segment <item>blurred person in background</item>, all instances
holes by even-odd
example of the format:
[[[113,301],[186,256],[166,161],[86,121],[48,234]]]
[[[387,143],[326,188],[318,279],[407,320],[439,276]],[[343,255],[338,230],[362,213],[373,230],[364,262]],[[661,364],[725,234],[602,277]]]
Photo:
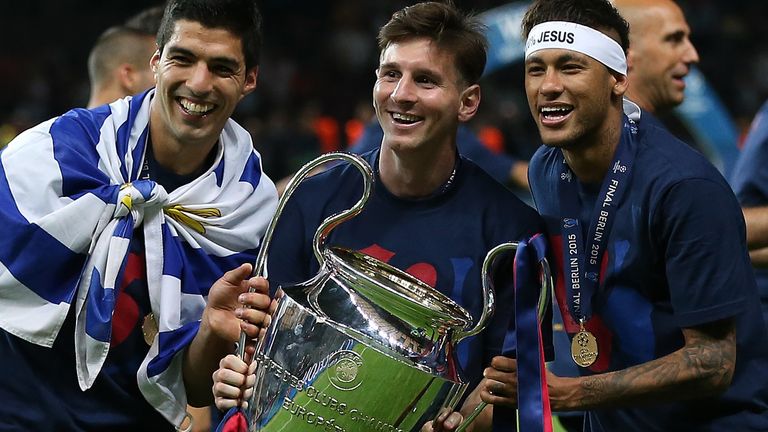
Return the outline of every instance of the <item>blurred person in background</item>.
[[[100,35],[90,52],[88,59],[88,72],[90,84],[90,95],[87,108],[93,108],[126,96],[136,94],[155,86],[154,76],[148,62],[157,49],[156,38],[163,12],[163,6],[156,6],[144,10],[128,20],[122,25],[110,27]]]
[[[768,324],[768,102],[766,102],[753,120],[749,132],[746,137],[730,182],[741,204],[747,230],[747,241],[763,308],[763,318]]]

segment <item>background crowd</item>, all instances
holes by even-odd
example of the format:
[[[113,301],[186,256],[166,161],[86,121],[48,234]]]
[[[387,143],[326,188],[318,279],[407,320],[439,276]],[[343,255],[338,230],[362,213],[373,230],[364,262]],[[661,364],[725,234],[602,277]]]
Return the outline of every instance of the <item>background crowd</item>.
[[[377,62],[376,31],[394,11],[412,2],[400,0],[329,0],[320,2],[305,0],[263,0],[258,2],[263,12],[266,36],[259,80],[263,84],[239,106],[235,118],[253,134],[255,144],[264,157],[265,170],[275,180],[292,172],[302,163],[322,151],[343,149],[359,135],[363,126],[372,116],[371,87]],[[0,145],[4,145],[20,131],[71,108],[86,105],[88,97],[87,55],[100,32],[159,1],[101,2],[90,0],[36,1],[19,2],[0,14],[0,34],[5,42],[0,54]],[[752,118],[768,94],[768,40],[761,27],[768,14],[768,2],[757,0],[730,2],[711,0],[679,1],[692,28],[692,39],[701,56],[700,68],[723,102],[741,131],[745,132]],[[517,64],[492,73],[483,80],[483,107],[471,124],[485,144],[524,159],[531,155],[539,143],[534,125],[528,113],[522,86],[522,64]],[[456,0],[459,7],[480,12],[508,3],[501,0]]]

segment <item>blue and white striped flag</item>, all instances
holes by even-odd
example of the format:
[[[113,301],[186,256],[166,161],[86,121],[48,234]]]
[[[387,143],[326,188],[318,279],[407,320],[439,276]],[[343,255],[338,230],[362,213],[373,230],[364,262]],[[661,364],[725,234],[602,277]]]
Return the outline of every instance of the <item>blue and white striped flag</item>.
[[[82,389],[89,389],[100,371],[109,349],[112,327],[112,317],[133,231],[143,221],[147,279],[151,306],[160,330],[137,374],[139,386],[146,399],[173,424],[179,425],[185,417],[186,399],[181,373],[182,356],[178,355],[195,336],[211,284],[226,271],[252,260],[278,202],[274,184],[261,170],[261,162],[248,133],[230,119],[220,135],[217,157],[211,168],[195,180],[169,193],[153,181],[139,179],[147,141],[150,104],[154,90],[92,110],[76,109],[22,133],[0,153],[0,327],[31,343],[51,347],[71,307],[75,307],[75,346],[78,381]]]

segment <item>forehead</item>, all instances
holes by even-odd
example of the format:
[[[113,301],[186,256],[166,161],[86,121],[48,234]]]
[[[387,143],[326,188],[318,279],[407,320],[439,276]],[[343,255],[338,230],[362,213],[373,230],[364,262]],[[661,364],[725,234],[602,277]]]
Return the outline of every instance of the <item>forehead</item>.
[[[177,20],[174,25],[173,31],[168,40],[164,48],[166,52],[176,49],[185,50],[201,56],[222,57],[226,57],[232,60],[244,63],[244,56],[242,42],[241,38],[228,30],[223,28],[211,28],[203,26],[200,22],[185,20]]]
[[[666,35],[679,31],[689,32],[689,28],[681,9],[674,2],[665,2],[655,4],[645,9],[643,18],[633,23],[634,27],[630,30],[638,30],[630,33],[632,36],[653,37],[657,37],[661,38]]]
[[[444,49],[441,49],[435,42],[428,38],[418,38],[390,43],[382,52],[380,56],[380,66],[396,66],[403,69],[424,69],[445,75],[450,75],[452,76],[457,74],[453,54]]]

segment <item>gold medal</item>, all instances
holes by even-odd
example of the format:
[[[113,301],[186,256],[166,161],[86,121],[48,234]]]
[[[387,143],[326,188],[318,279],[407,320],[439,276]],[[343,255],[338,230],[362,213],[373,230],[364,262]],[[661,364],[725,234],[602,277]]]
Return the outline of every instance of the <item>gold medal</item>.
[[[150,313],[145,316],[142,325],[142,331],[144,338],[145,342],[150,346],[152,345],[158,333],[158,325],[154,315],[151,311]]]
[[[571,351],[572,357],[575,363],[580,366],[585,368],[591,366],[596,360],[598,356],[598,347],[597,340],[593,334],[585,329],[583,323],[581,323],[579,332],[572,338]]]

